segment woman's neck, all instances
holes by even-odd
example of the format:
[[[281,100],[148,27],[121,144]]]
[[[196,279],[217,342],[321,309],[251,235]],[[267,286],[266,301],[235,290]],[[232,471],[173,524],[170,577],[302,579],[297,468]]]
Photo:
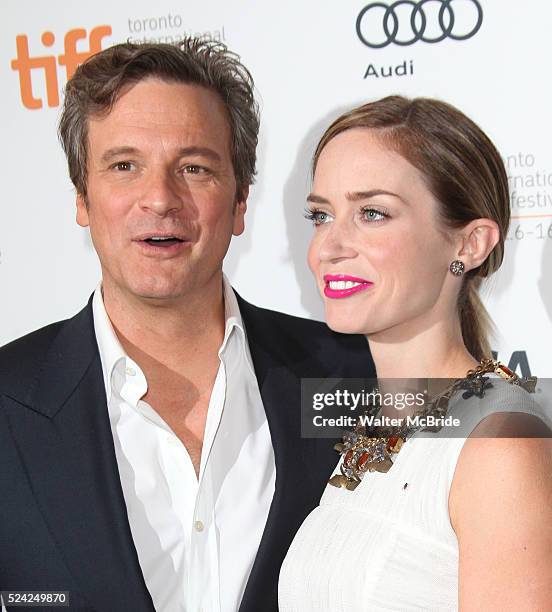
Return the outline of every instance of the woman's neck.
[[[476,366],[477,362],[467,349],[463,341],[459,321],[452,327],[449,320],[445,323],[441,321],[434,324],[417,333],[396,329],[369,335],[368,340],[376,368],[378,378],[457,378],[464,377],[467,371]]]

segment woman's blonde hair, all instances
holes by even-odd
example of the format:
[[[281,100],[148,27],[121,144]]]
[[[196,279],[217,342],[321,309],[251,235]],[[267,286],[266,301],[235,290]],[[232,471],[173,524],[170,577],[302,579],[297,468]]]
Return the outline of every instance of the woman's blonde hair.
[[[504,254],[504,243],[510,220],[510,209],[507,173],[501,157],[493,143],[477,125],[456,108],[444,102],[428,98],[409,99],[401,96],[390,96],[359,107],[344,114],[331,124],[319,142],[313,158],[313,175],[321,152],[331,139],[344,131],[355,128],[368,128],[376,131],[384,144],[404,157],[424,175],[429,189],[441,205],[440,215],[446,227],[459,228],[477,218],[487,218],[497,222],[500,232],[499,241],[481,266],[466,273],[458,299],[458,307],[464,343],[472,355],[478,360],[492,356],[489,341],[492,322],[479,296],[479,290],[482,280],[500,268]]]

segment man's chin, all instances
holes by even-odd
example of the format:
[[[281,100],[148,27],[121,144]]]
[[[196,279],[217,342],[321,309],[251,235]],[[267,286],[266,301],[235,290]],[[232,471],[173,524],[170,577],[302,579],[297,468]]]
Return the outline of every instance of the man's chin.
[[[142,283],[129,287],[129,293],[139,300],[150,303],[168,303],[172,301],[177,301],[185,297],[187,293],[186,288],[181,287],[168,284],[152,283]]]
[[[146,292],[137,295],[137,297],[145,302],[153,303],[155,302],[162,303],[166,303],[178,300],[184,298],[180,293],[168,292]]]

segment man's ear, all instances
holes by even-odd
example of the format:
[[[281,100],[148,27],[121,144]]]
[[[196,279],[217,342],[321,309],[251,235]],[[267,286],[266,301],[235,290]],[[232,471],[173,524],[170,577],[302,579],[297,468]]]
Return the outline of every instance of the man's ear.
[[[83,227],[89,226],[88,204],[86,200],[86,197],[80,194],[77,194],[76,199],[76,220],[77,224]]]
[[[464,264],[467,271],[479,267],[487,258],[490,253],[498,242],[500,237],[500,231],[498,225],[495,221],[486,218],[482,218],[471,221],[462,230],[462,245],[458,253],[458,256]]]
[[[244,219],[247,208],[247,200],[249,193],[249,187],[247,186],[238,193],[234,208],[233,235],[237,236],[242,234],[245,229],[245,223]]]

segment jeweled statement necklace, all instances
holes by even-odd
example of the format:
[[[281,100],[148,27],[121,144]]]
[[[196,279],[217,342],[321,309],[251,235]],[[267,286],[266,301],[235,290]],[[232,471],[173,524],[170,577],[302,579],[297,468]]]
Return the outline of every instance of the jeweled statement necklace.
[[[414,424],[420,422],[421,418],[413,419],[403,419],[403,423],[397,428],[391,429],[379,428],[377,435],[368,435],[365,427],[359,425],[352,431],[346,432],[341,443],[334,446],[343,458],[340,467],[341,474],[332,476],[329,481],[331,485],[353,491],[361,481],[365,473],[375,471],[387,473],[393,464],[393,456],[399,453],[405,441],[417,431],[438,431],[441,427],[432,428]],[[522,379],[500,362],[489,359],[483,359],[478,367],[468,371],[465,378],[458,379],[442,393],[428,401],[424,409],[415,413],[413,417],[427,417],[432,416],[441,421],[446,415],[450,398],[459,390],[465,390],[462,396],[465,400],[474,395],[482,399],[485,390],[494,386],[484,374],[493,372],[510,383],[521,386],[530,392],[534,392],[537,381],[536,377]],[[372,408],[372,414],[378,411],[381,406],[377,405]]]

